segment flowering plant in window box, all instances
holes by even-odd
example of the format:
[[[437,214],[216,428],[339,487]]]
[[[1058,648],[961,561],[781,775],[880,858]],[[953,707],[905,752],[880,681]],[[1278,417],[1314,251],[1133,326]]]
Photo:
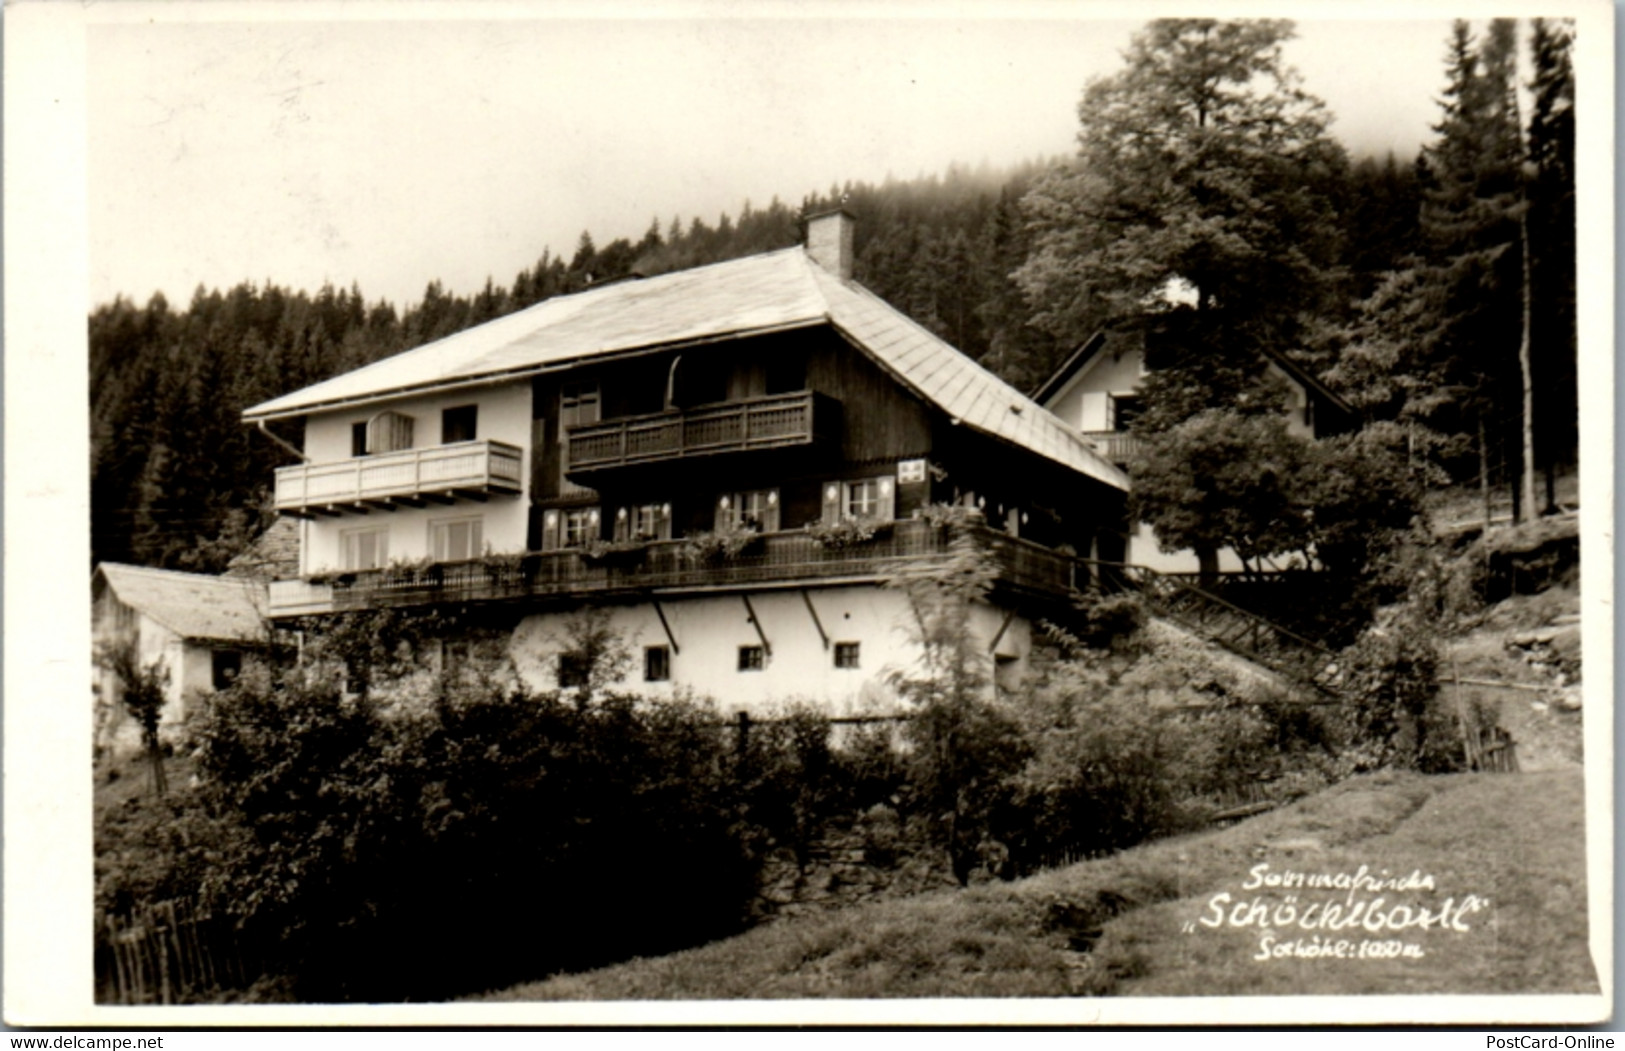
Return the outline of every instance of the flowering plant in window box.
[[[808,524],[805,529],[815,542],[825,549],[838,550],[849,548],[869,541],[882,534],[890,531],[891,524],[871,517],[853,517],[833,522],[815,521]]]
[[[683,547],[685,558],[691,562],[701,564],[713,563],[730,560],[744,554],[760,540],[760,534],[754,529],[735,526],[693,534],[685,537]]]
[[[593,538],[580,548],[582,559],[590,565],[616,565],[629,566],[641,564],[644,560],[648,545],[646,541],[639,539],[632,539],[609,541]]]

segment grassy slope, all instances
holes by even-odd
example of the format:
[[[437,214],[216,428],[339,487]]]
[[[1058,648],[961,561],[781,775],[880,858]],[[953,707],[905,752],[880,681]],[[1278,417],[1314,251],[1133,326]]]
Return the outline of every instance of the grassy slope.
[[[691,951],[515,987],[489,996],[500,1000],[1000,996],[1594,992],[1596,983],[1586,943],[1582,790],[1578,769],[1535,774],[1437,777],[1385,774],[1357,778],[1279,811],[1225,829],[1161,842],[1022,880],[879,903],[778,923]],[[1413,932],[1404,937],[1424,946],[1425,960],[1294,960],[1255,962],[1259,931],[1194,929],[1213,893],[1229,890],[1239,898],[1249,869],[1265,861],[1275,870],[1352,871],[1362,863],[1399,873],[1418,868],[1435,876],[1438,893],[1408,896],[1420,904],[1473,892],[1492,899],[1493,908],[1468,920],[1471,933]]]

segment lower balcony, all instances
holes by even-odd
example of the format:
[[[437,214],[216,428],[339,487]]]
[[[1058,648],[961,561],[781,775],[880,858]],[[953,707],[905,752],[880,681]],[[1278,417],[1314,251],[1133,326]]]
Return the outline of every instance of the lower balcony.
[[[522,450],[510,444],[486,439],[367,456],[329,463],[293,465],[275,471],[275,506],[279,512],[297,517],[367,511],[372,508],[390,509],[396,506],[423,506],[428,502],[449,503],[459,499],[483,499],[492,494],[514,495],[521,491]]]
[[[472,602],[570,600],[604,597],[675,594],[882,581],[906,567],[937,563],[949,553],[949,539],[945,529],[920,519],[883,524],[872,539],[842,547],[826,547],[802,530],[761,535],[735,556],[704,560],[682,540],[654,542],[639,548],[609,552],[596,557],[580,549],[417,567],[333,574],[323,580],[278,581],[270,590],[270,616],[287,617],[360,609]],[[1052,600],[1068,600],[1074,591],[1077,559],[985,527],[976,534],[997,565],[997,585],[1005,590]]]

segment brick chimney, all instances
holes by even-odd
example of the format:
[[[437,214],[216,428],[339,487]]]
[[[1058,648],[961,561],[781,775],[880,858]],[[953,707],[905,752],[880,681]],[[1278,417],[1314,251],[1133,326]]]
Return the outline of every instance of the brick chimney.
[[[831,273],[844,280],[849,280],[853,277],[855,217],[843,207],[807,217],[807,251],[813,260]]]

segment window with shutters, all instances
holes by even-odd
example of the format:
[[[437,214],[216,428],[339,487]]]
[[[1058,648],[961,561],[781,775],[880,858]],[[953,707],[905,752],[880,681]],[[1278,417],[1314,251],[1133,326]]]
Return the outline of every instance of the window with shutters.
[[[341,535],[343,567],[346,571],[360,571],[380,568],[388,561],[388,528],[366,528],[345,531]]]
[[[716,523],[718,528],[749,529],[759,532],[774,532],[780,529],[779,502],[779,490],[775,488],[727,493],[719,497],[717,508]]]
[[[563,513],[561,542],[564,547],[584,546],[588,541],[599,537],[600,514],[597,508],[566,509]]]
[[[894,481],[889,477],[848,481],[844,486],[843,518],[864,518],[888,520],[894,516]]]
[[[619,508],[616,513],[615,540],[654,540],[671,539],[671,504],[646,504]]]
[[[577,484],[569,480],[565,474],[568,468],[568,431],[572,426],[599,422],[601,401],[599,388],[596,382],[574,382],[562,384],[560,390],[560,410],[558,440],[559,447],[566,452],[559,459],[559,491],[561,495],[568,495],[591,492],[589,488]]]
[[[479,517],[438,520],[430,524],[430,549],[433,560],[439,562],[460,561],[478,558],[483,552],[482,521]]]

